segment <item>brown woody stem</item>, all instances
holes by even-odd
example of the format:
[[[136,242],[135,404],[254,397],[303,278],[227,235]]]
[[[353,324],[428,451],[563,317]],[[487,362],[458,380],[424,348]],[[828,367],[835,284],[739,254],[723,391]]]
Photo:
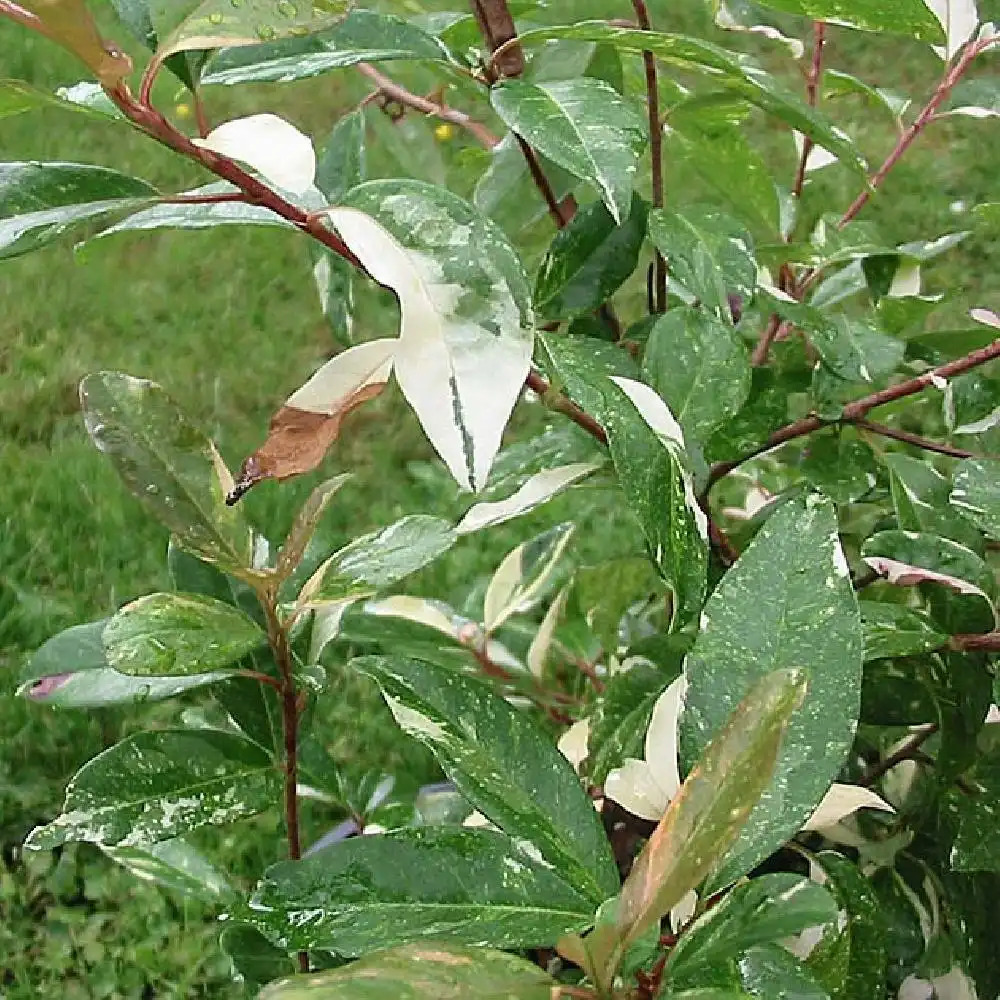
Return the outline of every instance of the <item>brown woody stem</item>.
[[[854,425],[858,428],[883,437],[889,438],[910,444],[921,449],[957,458],[968,458],[975,457],[975,453],[964,449],[928,439],[916,434],[869,421],[865,419],[854,420]]]
[[[993,632],[982,634],[957,634],[952,636],[949,641],[950,648],[960,651],[1000,652],[1000,632]]]
[[[818,104],[819,90],[823,70],[822,61],[823,49],[825,41],[826,24],[822,21],[814,21],[814,37],[812,59],[810,67],[806,77],[806,90],[807,102],[813,108]],[[814,145],[810,137],[804,135],[802,150],[792,190],[793,196],[800,199],[804,186],[807,162]]]
[[[607,445],[608,441],[604,428],[591,416],[562,394],[553,392],[551,387],[547,380],[535,371],[531,371],[527,377],[525,385],[537,393],[544,401],[549,408],[561,413],[574,422],[602,444]]]
[[[877,764],[872,767],[859,779],[858,784],[863,787],[869,787],[890,770],[901,762],[913,758],[926,741],[938,731],[939,727],[937,723],[931,723],[922,728],[912,736],[895,751]]]

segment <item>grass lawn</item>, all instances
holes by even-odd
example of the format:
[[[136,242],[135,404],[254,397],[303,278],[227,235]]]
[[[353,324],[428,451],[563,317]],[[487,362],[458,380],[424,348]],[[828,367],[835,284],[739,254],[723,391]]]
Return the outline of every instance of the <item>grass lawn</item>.
[[[58,713],[11,698],[23,657],[55,630],[109,613],[137,595],[165,587],[165,534],[124,491],[113,471],[87,441],[79,415],[75,385],[89,370],[114,369],[157,379],[214,438],[232,466],[261,441],[271,411],[334,349],[312,283],[304,238],[268,229],[232,229],[117,236],[74,253],[69,243],[0,264],[0,915],[0,998],[215,997],[237,996],[215,943],[218,930],[212,911],[135,879],[85,844],[52,854],[22,856],[18,845],[31,827],[57,813],[66,780],[81,763],[139,725],[177,719],[174,702],[144,710]],[[329,529],[344,540],[410,512],[460,509],[413,419],[390,397],[353,417],[324,470],[355,469],[355,481],[341,492]],[[989,122],[963,120],[936,125],[899,167],[867,214],[894,241],[933,237],[968,226],[962,207],[997,198],[998,133]],[[204,182],[196,169],[123,128],[52,110],[0,121],[1,158],[103,162],[175,191]],[[254,110],[276,110],[317,131],[365,94],[363,83],[347,71],[308,85],[208,95],[214,119]],[[924,48],[833,31],[828,61],[872,83],[923,98],[941,64]],[[991,233],[979,232],[925,271],[925,290],[952,296],[937,323],[954,326],[970,304],[998,308],[1000,288]],[[362,745],[390,766],[400,744],[381,704],[359,680],[336,681],[323,709],[330,744],[348,763]],[[80,71],[59,49],[0,22],[0,77],[18,77],[48,87],[76,82]],[[205,847],[243,886],[283,849],[277,821],[264,819],[208,837]],[[464,548],[417,584],[460,604],[459,582],[491,568],[515,536],[500,532]],[[262,486],[246,500],[256,522],[277,539],[319,473],[294,483]],[[846,206],[857,183],[835,168],[811,185],[806,211]],[[890,124],[869,114],[853,132],[876,163],[894,141]],[[392,335],[392,309],[368,292],[369,309],[360,316],[361,337]],[[664,4],[653,15],[665,29],[705,16]],[[765,148],[791,164],[791,141],[773,130],[761,134]],[[379,130],[372,158],[378,169],[390,174],[393,152]],[[184,96],[164,82],[159,91],[164,106],[184,104]],[[432,176],[438,167],[429,146],[420,167]],[[539,415],[520,413],[514,426],[538,425]],[[460,160],[461,137],[446,151],[448,163]],[[318,835],[332,817],[317,816],[311,833]]]

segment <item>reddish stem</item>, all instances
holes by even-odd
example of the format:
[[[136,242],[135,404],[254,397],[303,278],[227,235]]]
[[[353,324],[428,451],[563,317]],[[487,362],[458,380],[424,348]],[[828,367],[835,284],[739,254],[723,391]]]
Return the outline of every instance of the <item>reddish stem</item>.
[[[975,453],[964,449],[931,440],[916,434],[869,421],[864,419],[854,420],[854,426],[878,435],[910,444],[921,449],[957,458],[969,458],[976,457]]]
[[[825,40],[826,24],[822,21],[815,21],[813,26],[814,30],[814,39],[811,65],[806,77],[806,89],[807,101],[810,107],[816,107],[818,103],[819,87],[822,76],[822,57]],[[807,162],[814,145],[810,137],[804,135],[802,150],[792,190],[793,196],[800,199],[804,186]]]

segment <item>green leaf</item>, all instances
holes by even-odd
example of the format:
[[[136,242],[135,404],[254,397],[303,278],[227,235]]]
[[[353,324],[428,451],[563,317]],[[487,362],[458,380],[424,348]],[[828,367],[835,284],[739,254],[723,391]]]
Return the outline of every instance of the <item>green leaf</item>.
[[[294,970],[293,961],[287,953],[274,947],[255,929],[245,924],[228,922],[223,929],[219,941],[222,951],[229,957],[235,974],[241,978],[246,988],[255,995],[259,989],[275,979],[292,974]]]
[[[157,50],[159,43],[157,31],[153,24],[151,7],[149,0],[112,0],[112,5],[123,23],[137,40],[152,52]],[[181,52],[166,59],[164,64],[190,91],[196,91],[199,76],[209,52]]]
[[[882,460],[889,470],[892,495],[898,527],[903,530],[932,533],[952,539],[976,551],[982,551],[982,542],[978,531],[950,501],[951,482],[926,461],[896,452],[885,454]]]
[[[11,79],[0,79],[0,119],[14,116],[30,111],[52,107],[80,112],[104,120],[114,119],[125,120],[97,83],[82,83],[69,88],[62,87],[53,93],[37,88],[23,80]]]
[[[120,609],[109,621],[102,634],[108,663],[124,675],[156,677],[177,676],[219,671],[266,644],[266,635],[256,623],[232,605],[199,595],[157,593],[140,598]]]
[[[140,211],[95,234],[84,245],[119,233],[152,231],[162,229],[206,229],[227,225],[253,225],[274,226],[291,229],[293,225],[266,207],[238,202],[204,203],[169,203],[165,202]],[[231,193],[236,189],[227,182],[215,182],[183,193],[199,197]]]
[[[330,502],[338,491],[350,478],[350,474],[341,474],[325,481],[314,488],[298,512],[279,553],[275,570],[276,577],[280,580],[286,579],[298,568],[318,526]]]
[[[414,944],[371,954],[362,960],[332,971],[293,977],[274,983],[261,992],[259,1000],[357,1000],[362,996],[367,1000],[513,1000],[551,1000],[557,987],[555,980],[537,966],[515,956],[494,950],[436,943],[427,945]]]
[[[556,376],[574,402],[599,421],[607,433],[611,454],[628,503],[642,528],[653,564],[674,594],[674,625],[679,627],[698,616],[706,588],[707,548],[707,528],[684,463],[683,443],[677,441],[680,431],[663,402],[648,387],[625,378],[625,385],[638,396],[656,425],[652,426],[625,390],[611,379],[629,371],[622,360],[623,354],[618,347],[588,338],[542,335],[541,340]]]
[[[687,928],[670,955],[664,974],[667,982],[693,986],[711,969],[741,955],[756,945],[779,942],[814,926],[835,924],[838,916],[838,905],[826,889],[802,876],[787,872],[780,872],[762,876],[738,886]]]
[[[579,178],[593,184],[616,224],[621,224],[630,215],[633,187],[639,154],[645,143],[645,125],[635,112],[611,86],[603,81],[586,77],[537,85],[509,79],[490,90],[492,107],[506,124],[540,152]]]
[[[1000,814],[1000,751],[994,749],[991,753],[982,755],[977,762],[970,783],[974,789],[973,793],[956,798],[959,820],[958,831],[951,850],[950,861],[951,868],[956,871],[985,871],[1000,872],[1000,841],[997,836],[997,821]]]
[[[757,282],[757,268],[753,253],[753,240],[741,223],[712,207],[693,205],[684,207],[682,212],[654,209],[649,214],[649,231],[651,239],[667,260],[671,276],[685,286],[700,302],[703,307],[728,320],[730,316],[729,293],[736,294],[747,302],[753,297]]]
[[[763,1000],[778,997],[800,1000],[831,1000],[829,995],[802,964],[780,945],[770,944],[753,947],[740,961],[740,972],[745,988],[753,995]]]
[[[840,1000],[866,1000],[881,995],[885,987],[885,974],[887,959],[885,943],[885,921],[876,896],[868,880],[852,861],[832,851],[822,851],[814,857],[828,877],[827,883],[847,918],[846,928],[850,936],[850,947],[847,977]]]
[[[947,641],[948,636],[938,629],[931,618],[922,612],[896,604],[862,600],[859,604],[863,622],[864,648],[865,661],[903,656],[911,656],[941,648]]]
[[[681,758],[691,763],[753,682],[775,670],[790,668],[804,669],[809,680],[808,696],[789,724],[774,775],[727,861],[712,879],[719,888],[750,870],[794,834],[814,810],[841,767],[852,744],[859,712],[862,656],[861,622],[847,564],[839,542],[835,509],[830,501],[814,495],[785,503],[768,520],[707,601],[696,642],[684,665],[690,684],[681,723]]]
[[[298,600],[301,606],[322,604],[350,597],[370,596],[420,569],[448,550],[458,537],[448,521],[428,515],[409,515],[387,527],[356,539],[329,557],[302,588]]]
[[[527,280],[516,254],[498,228],[469,205],[443,189],[411,180],[370,181],[350,191],[327,215],[372,276],[397,292],[401,302],[400,336],[392,358],[395,377],[428,436],[461,487],[479,490],[485,483],[507,421],[527,377],[533,344],[534,323]]]
[[[493,632],[513,614],[528,610],[540,599],[553,575],[573,533],[573,523],[563,523],[518,546],[505,557],[491,579],[484,598],[484,626],[487,633]]]
[[[873,32],[908,36],[924,42],[937,43],[945,40],[940,24],[922,0],[893,0],[889,3],[878,0],[852,0],[848,5],[836,0],[756,0],[763,5],[785,13],[801,15],[814,20],[831,22]]]
[[[165,730],[137,733],[99,754],[79,770],[68,787],[62,814],[46,826],[34,828],[24,845],[29,850],[49,850],[67,842],[84,841],[104,846],[143,847],[210,825],[221,825],[264,811],[274,804],[280,792],[281,778],[270,756],[241,736],[210,730]]]
[[[954,483],[949,502],[978,525],[981,530],[994,540],[1000,540],[1000,461],[985,459],[967,459],[959,464],[953,477]]]
[[[399,17],[363,9],[354,9],[335,29],[305,38],[295,38],[244,48],[227,48],[216,54],[202,80],[203,85],[221,84],[226,85],[273,82],[283,83],[305,79],[362,62],[383,62],[393,60],[413,60],[444,61],[450,58],[447,49],[439,40],[416,25]]]
[[[535,306],[544,319],[570,318],[591,312],[607,301],[636,268],[646,229],[646,203],[633,195],[633,204],[626,221],[617,226],[603,203],[597,202],[578,210],[569,224],[557,233],[540,267],[535,286]]]
[[[343,19],[349,8],[348,0],[320,0],[307,4],[284,3],[280,0],[245,0],[235,7],[227,0],[160,0],[150,11],[151,21],[159,42],[157,58],[161,59],[179,52],[220,48],[224,46],[245,46],[318,32],[331,27]]]
[[[0,162],[0,260],[31,252],[53,241],[82,221],[134,208],[160,196],[157,190],[144,181],[105,167],[72,163]]]
[[[240,510],[225,506],[224,498],[232,485],[212,442],[186,419],[158,384],[111,371],[85,376],[79,387],[87,430],[95,444],[111,461],[128,488],[173,533],[179,543],[200,558],[238,576],[251,575],[253,538]]]
[[[768,675],[755,684],[711,742],[689,774],[633,866],[621,892],[617,926],[618,941],[602,963],[605,973],[614,972],[619,954],[647,928],[654,925],[711,872],[732,845],[770,779],[786,725],[807,692],[803,671],[780,670]]]
[[[493,823],[551,864],[563,879],[596,903],[618,890],[617,871],[600,820],[573,770],[537,724],[496,695],[486,683],[427,662],[399,658],[365,657],[352,661],[358,669],[375,677],[400,727],[429,748],[460,792]]]
[[[322,948],[349,957],[423,938],[512,949],[551,947],[563,932],[582,929],[593,920],[593,901],[564,882],[547,863],[506,835],[495,831],[444,826],[397,830],[383,835],[356,837],[326,848],[297,862],[283,862],[269,867],[244,916],[275,944],[287,950]]]
[[[740,410],[750,394],[751,372],[746,347],[730,324],[703,310],[680,306],[672,309],[657,319],[650,333],[643,359],[643,376],[666,402],[684,430],[685,437],[704,443],[718,427]]]
[[[101,847],[104,853],[140,879],[153,882],[186,896],[211,904],[232,900],[236,894],[223,875],[193,846],[181,839],[170,839],[144,847]]]
[[[46,641],[23,668],[16,693],[31,700],[63,708],[90,708],[162,700],[191,689],[221,680],[226,675],[213,673],[200,674],[177,678],[133,678],[120,673],[109,666],[105,657],[102,638],[107,619],[71,627]]]
[[[818,433],[811,436],[799,469],[814,487],[825,494],[837,504],[846,505],[871,495],[878,482],[876,458],[867,443],[837,428],[827,433]]]

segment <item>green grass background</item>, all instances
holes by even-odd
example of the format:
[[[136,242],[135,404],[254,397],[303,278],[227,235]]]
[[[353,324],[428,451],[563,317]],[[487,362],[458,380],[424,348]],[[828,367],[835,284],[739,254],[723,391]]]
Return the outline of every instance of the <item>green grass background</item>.
[[[55,630],[109,613],[128,599],[165,586],[165,534],[127,494],[83,434],[76,394],[78,379],[90,370],[115,369],[158,380],[217,441],[232,466],[261,441],[270,411],[334,349],[311,282],[305,238],[272,230],[230,228],[207,233],[170,232],[116,237],[74,253],[69,242],[0,265],[0,997],[11,1000],[49,995],[70,998],[237,996],[215,942],[219,926],[206,908],[134,879],[85,844],[50,855],[22,855],[18,846],[29,829],[59,811],[64,783],[80,764],[142,722],[175,719],[176,704],[135,711],[55,712],[11,697],[23,657]],[[356,480],[340,494],[331,527],[346,539],[412,511],[455,511],[457,501],[412,419],[391,396],[356,416],[326,462],[325,471],[353,469]],[[990,121],[936,124],[899,166],[865,217],[879,221],[890,240],[931,238],[968,224],[954,205],[1000,198],[998,132]],[[167,191],[203,183],[199,170],[123,128],[48,109],[0,122],[0,159],[99,161],[145,178]],[[259,109],[281,112],[317,136],[367,92],[357,75],[345,71],[307,84],[207,93],[214,121]],[[831,29],[827,64],[853,71],[868,82],[924,98],[941,65],[923,46]],[[399,744],[380,704],[359,681],[337,680],[322,710],[328,739],[342,758],[357,762],[359,751],[390,764]],[[926,290],[951,295],[939,322],[945,326],[970,305],[998,306],[995,244],[989,231],[978,233],[926,271]],[[431,180],[456,169],[466,192],[479,155],[459,136],[436,140],[430,127],[408,122],[409,135],[381,126],[371,133],[373,168],[391,176],[401,155]],[[51,87],[76,82],[81,73],[70,57],[12,24],[0,23],[0,74]],[[241,885],[282,852],[281,832],[275,820],[214,832],[207,846]],[[462,580],[486,572],[513,539],[501,532],[484,545],[466,546],[421,582],[425,590],[462,603]],[[300,482],[263,486],[247,500],[256,523],[278,539],[317,474]],[[885,120],[845,101],[845,124],[876,163],[895,138]],[[855,182],[836,167],[811,184],[806,211],[841,210],[855,193]],[[375,292],[365,292],[359,320],[362,337],[392,335],[394,308]],[[666,30],[705,29],[708,16],[700,6],[653,4],[655,22]],[[788,134],[755,124],[760,144],[789,177],[794,166]],[[569,15],[628,16],[627,7],[576,3]],[[185,94],[165,80],[156,91],[162,105],[184,113]],[[427,74],[393,68],[393,72],[430,88]],[[538,424],[531,414],[515,419],[515,428]],[[316,816],[314,834],[328,817]]]

